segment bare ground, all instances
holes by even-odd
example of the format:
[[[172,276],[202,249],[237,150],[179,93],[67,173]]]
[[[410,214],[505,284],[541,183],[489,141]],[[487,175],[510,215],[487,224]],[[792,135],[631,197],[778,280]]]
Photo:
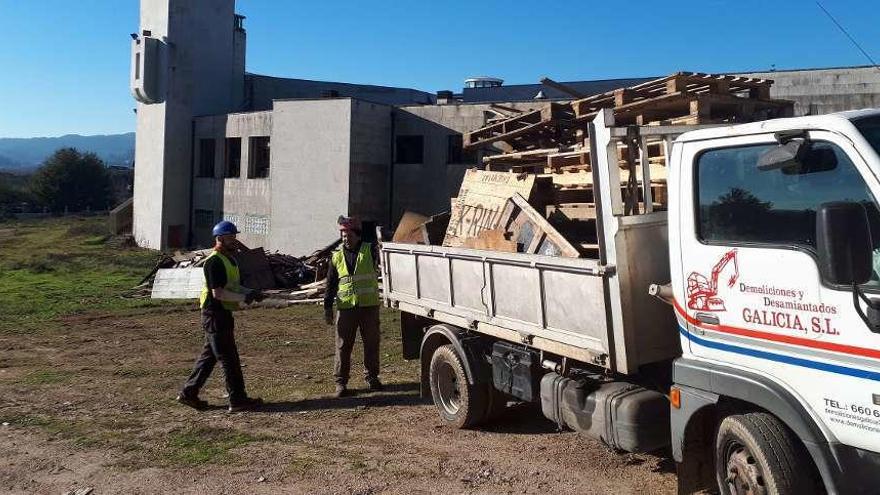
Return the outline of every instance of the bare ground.
[[[229,414],[222,408],[222,372],[218,367],[201,396],[218,407],[199,413],[172,401],[202,344],[197,311],[183,307],[130,310],[122,314],[92,314],[59,319],[38,332],[0,334],[0,442],[0,492],[61,494],[76,488],[94,487],[97,495],[112,493],[410,493],[672,493],[676,490],[673,463],[667,456],[617,454],[599,443],[572,432],[560,432],[533,407],[515,406],[493,424],[477,430],[453,430],[442,423],[434,407],[419,397],[416,363],[401,360],[395,313],[383,313],[383,376],[389,391],[332,400],[332,335],[316,307],[276,310],[249,310],[237,314],[237,335],[249,394],[261,396],[270,403],[260,412]]]

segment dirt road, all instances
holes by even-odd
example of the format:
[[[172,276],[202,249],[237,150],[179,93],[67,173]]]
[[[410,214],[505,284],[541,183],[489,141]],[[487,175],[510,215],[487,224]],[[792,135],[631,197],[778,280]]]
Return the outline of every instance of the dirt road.
[[[600,444],[572,432],[558,432],[534,407],[513,407],[493,425],[474,431],[454,430],[442,424],[434,407],[418,397],[417,364],[400,359],[395,313],[383,313],[383,377],[390,390],[338,400],[331,398],[332,339],[317,307],[238,312],[237,335],[249,392],[271,403],[261,412],[227,414],[222,408],[222,371],[218,368],[201,395],[218,408],[201,413],[178,405],[172,400],[202,344],[197,311],[178,307],[131,310],[123,314],[97,314],[63,318],[37,333],[0,333],[0,452],[0,492],[61,494],[76,488],[94,487],[96,495],[111,493],[326,493],[330,494],[427,493],[673,493],[676,485],[672,460],[657,456],[614,454]]]

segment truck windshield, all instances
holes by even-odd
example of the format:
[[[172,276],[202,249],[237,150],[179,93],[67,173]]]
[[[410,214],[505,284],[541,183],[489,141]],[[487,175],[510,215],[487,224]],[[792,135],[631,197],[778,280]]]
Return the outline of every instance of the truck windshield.
[[[853,123],[859,131],[875,151],[880,155],[880,116],[873,116],[854,120]],[[873,258],[874,272],[871,283],[874,286],[880,286],[880,247],[875,247]],[[872,225],[872,234],[875,233],[874,225]],[[869,219],[871,211],[869,209]],[[875,240],[875,246],[878,242]]]
[[[868,117],[854,120],[853,123],[878,154],[880,154],[880,116]]]

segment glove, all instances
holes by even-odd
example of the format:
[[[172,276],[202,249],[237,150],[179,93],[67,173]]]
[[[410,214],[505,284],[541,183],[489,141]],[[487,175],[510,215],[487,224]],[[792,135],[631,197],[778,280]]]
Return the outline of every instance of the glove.
[[[257,297],[261,297],[261,295],[259,291],[255,290],[248,290],[245,294],[245,296],[244,303],[248,305],[252,303],[256,300],[260,300],[262,299],[257,299]]]
[[[330,310],[325,310],[324,317],[325,323],[328,325],[333,325],[334,323],[333,313],[332,309],[328,309]]]

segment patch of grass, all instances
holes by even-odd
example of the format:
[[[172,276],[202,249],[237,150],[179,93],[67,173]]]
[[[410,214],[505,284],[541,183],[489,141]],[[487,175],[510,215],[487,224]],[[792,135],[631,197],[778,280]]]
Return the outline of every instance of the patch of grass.
[[[19,416],[6,417],[0,418],[4,422],[8,422],[12,425],[24,427],[37,428],[51,435],[60,437],[71,442],[74,446],[86,448],[98,446],[104,443],[100,437],[95,435],[84,425],[73,421],[41,415],[17,415]]]
[[[329,457],[317,452],[302,452],[294,455],[290,461],[286,469],[287,473],[296,474],[302,476],[307,474],[318,466],[327,465],[328,463],[332,463],[332,459]]]
[[[26,385],[48,385],[68,382],[72,378],[71,374],[55,370],[38,370],[23,376],[19,383]]]
[[[153,267],[157,256],[155,252],[137,248],[113,249],[107,245],[106,219],[98,217],[42,219],[9,223],[3,227],[7,234],[0,238],[0,314],[4,315],[0,323],[0,334],[31,333],[45,327],[44,323],[56,317],[95,310],[111,311],[168,304],[142,299],[123,299],[120,294],[138,283]]]
[[[173,466],[193,466],[205,464],[210,464],[228,461],[231,457],[231,451],[236,448],[261,439],[256,436],[230,429],[205,427],[191,428],[171,432],[162,455],[163,461]]]

